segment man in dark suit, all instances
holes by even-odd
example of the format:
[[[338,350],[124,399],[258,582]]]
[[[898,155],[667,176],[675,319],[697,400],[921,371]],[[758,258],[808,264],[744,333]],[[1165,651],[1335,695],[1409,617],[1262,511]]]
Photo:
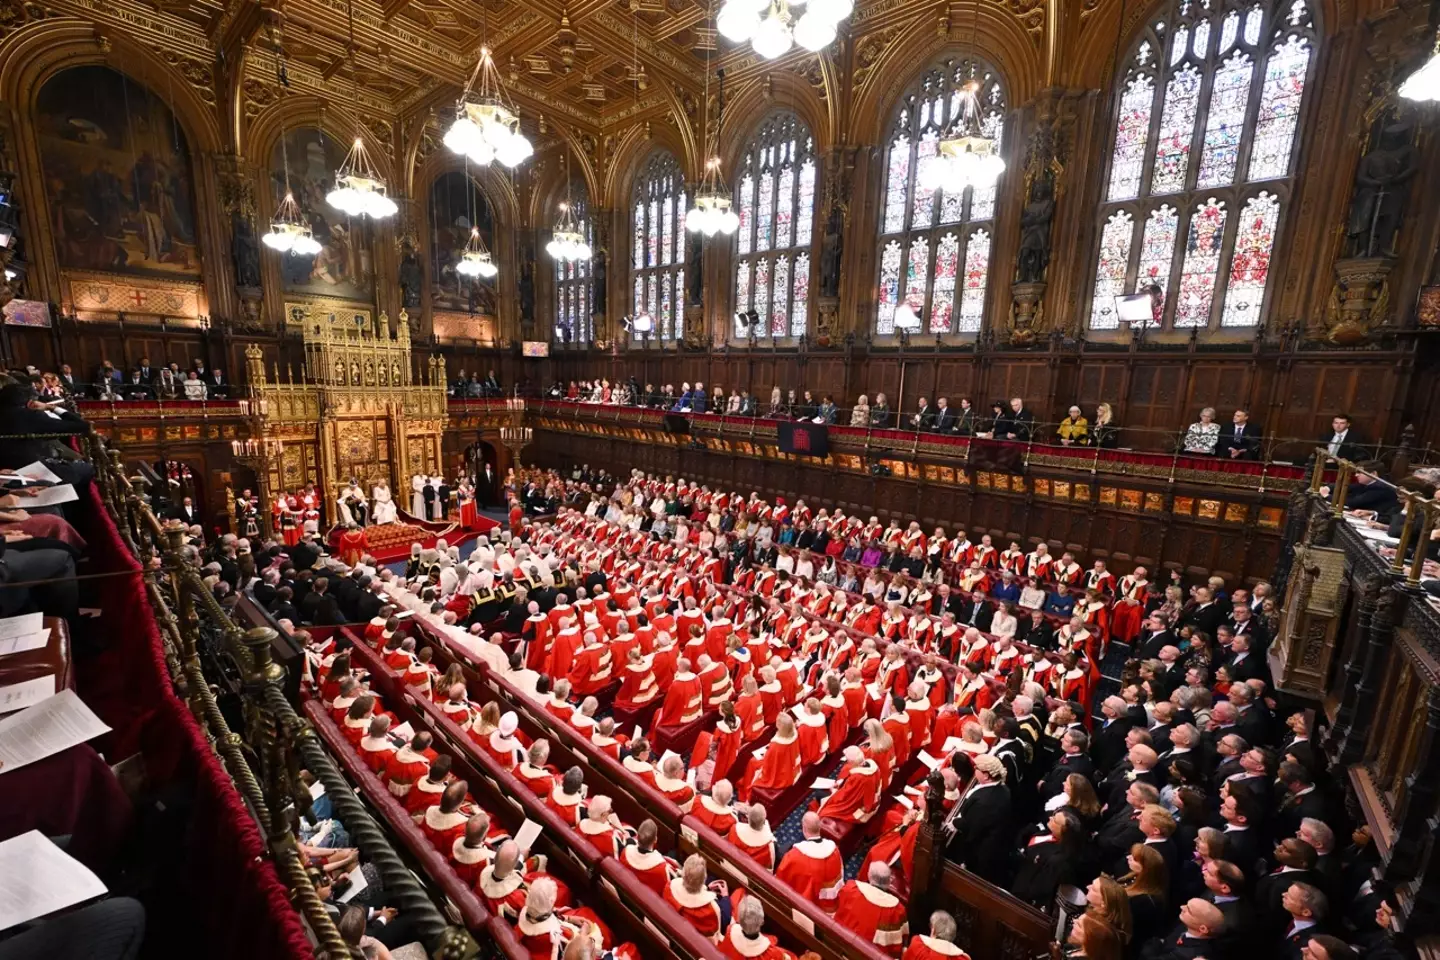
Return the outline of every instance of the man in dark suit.
[[[1060,736],[1059,747],[1062,754],[1039,784],[1039,799],[1043,805],[1062,792],[1065,782],[1069,775],[1078,773],[1093,782],[1096,776],[1094,762],[1088,757],[1089,737],[1082,729],[1070,729]]]
[[[1227,621],[1231,629],[1231,636],[1245,635],[1250,638],[1249,647],[1260,659],[1264,659],[1271,639],[1266,624],[1254,615],[1247,602],[1231,605],[1231,618]]]
[[[913,429],[923,432],[927,432],[933,429],[935,415],[926,397],[921,396],[918,402],[917,413],[911,417],[910,424]]]
[[[1134,646],[1134,656],[1141,660],[1158,659],[1161,650],[1167,646],[1174,646],[1176,642],[1174,634],[1165,626],[1163,620],[1157,615],[1151,615],[1147,620]]]
[[[1366,450],[1363,439],[1358,431],[1353,428],[1349,415],[1341,413],[1332,418],[1332,431],[1320,438],[1319,445],[1325,447],[1330,456],[1357,461],[1365,458]]]
[[[158,370],[150,365],[149,357],[142,357],[139,362],[137,369],[139,370],[143,382],[147,384],[153,384],[158,377]]]
[[[948,837],[946,856],[990,882],[1002,885],[1008,880],[1010,856],[1012,852],[1013,832],[1010,793],[1004,782],[1005,766],[999,758],[983,754],[974,759],[975,775],[971,785],[942,828]]]
[[[1262,812],[1252,792],[1243,789],[1229,792],[1221,804],[1220,813],[1224,822],[1225,858],[1247,872],[1253,871],[1265,850],[1263,837],[1260,835]]]
[[[292,588],[288,586],[281,586],[277,588],[274,600],[271,605],[267,608],[276,620],[287,619],[293,624],[299,624],[300,620],[298,611],[292,602],[293,594]]]
[[[1095,835],[1094,860],[1106,870],[1117,864],[1121,865],[1118,876],[1128,871],[1123,866],[1126,856],[1134,844],[1144,842],[1145,836],[1140,826],[1140,820],[1143,809],[1156,796],[1147,788],[1133,785],[1126,791],[1124,804],[1107,818]]]
[[[1010,414],[1005,419],[1006,432],[1002,435],[997,424],[996,439],[1010,440],[1020,442],[1028,442],[1033,435],[1035,420],[1034,415],[1024,407],[1024,400],[1018,396],[1010,400]]]
[[[491,369],[482,384],[484,395],[488,397],[497,397],[501,395],[501,386],[497,375],[494,369]]]
[[[948,405],[948,399],[940,396],[937,400],[937,409],[931,430],[937,433],[953,433],[957,422],[955,413]]]
[[[1265,682],[1267,690],[1272,688],[1271,673],[1268,665],[1251,650],[1251,638],[1247,633],[1231,638],[1229,646],[1232,655],[1223,664],[1232,681],[1244,683],[1251,679],[1259,679]]]
[[[1146,960],[1196,960],[1223,956],[1220,945],[1224,930],[1224,915],[1218,906],[1204,899],[1195,898],[1181,905],[1179,913],[1179,923],[1165,938],[1149,942],[1139,954]]]
[[[1273,858],[1278,865],[1276,869],[1257,880],[1253,898],[1260,915],[1260,922],[1270,926],[1272,932],[1278,932],[1289,919],[1282,904],[1282,897],[1293,883],[1303,883],[1319,888],[1324,880],[1313,869],[1316,856],[1314,849],[1307,842],[1291,837],[1278,842],[1273,851]]]
[[[1298,960],[1305,955],[1305,948],[1315,937],[1326,934],[1327,928],[1325,924],[1329,910],[1329,905],[1323,893],[1312,885],[1304,883],[1292,883],[1282,894],[1282,905],[1289,916],[1282,942],[1281,954],[1284,960]]]
[[[74,374],[71,366],[67,363],[61,365],[60,372],[58,378],[67,395],[75,397],[83,392],[83,386],[78,380]]]
[[[1221,456],[1236,460],[1260,460],[1262,444],[1262,432],[1260,426],[1249,422],[1248,410],[1238,408],[1233,415],[1231,424],[1227,427],[1222,428],[1217,441],[1217,453]]]
[[[438,519],[436,502],[437,498],[437,491],[432,478],[427,476],[422,489],[422,499],[424,503],[426,514],[424,519],[433,520]]]
[[[1183,610],[1180,619],[1180,625],[1189,625],[1204,632],[1213,639],[1220,624],[1226,621],[1230,612],[1214,600],[1209,588],[1205,586],[1196,586],[1193,591],[1193,599]]]
[[[985,595],[977,590],[972,592],[970,600],[963,604],[959,620],[962,627],[973,626],[983,632],[988,632],[993,620],[993,612]]]
[[[312,535],[304,538],[295,546],[288,548],[289,557],[298,571],[310,570],[324,552],[321,546]]]
[[[317,577],[314,582],[312,589],[302,600],[300,604],[300,615],[306,623],[320,625],[319,617],[323,606],[328,606],[328,602],[333,602],[333,598],[328,595],[329,581],[327,577]]]
[[[1126,704],[1120,696],[1111,696],[1106,698],[1101,707],[1102,723],[1095,732],[1089,753],[1098,771],[1109,771],[1126,756],[1126,736],[1133,723],[1127,715]]]
[[[1225,921],[1224,933],[1221,939],[1224,956],[1239,956],[1238,948],[1257,932],[1255,911],[1249,900],[1244,895],[1246,888],[1246,875],[1236,864],[1223,860],[1213,859],[1206,862],[1201,870],[1202,878],[1206,891],[1205,896],[1220,909]]]
[[[171,518],[181,521],[189,526],[199,522],[199,512],[190,496],[184,496],[180,504],[171,509]]]
[[[372,577],[365,576],[358,582],[363,591],[356,597],[354,604],[354,622],[363,623],[368,623],[379,614],[385,605],[385,601],[375,591],[376,584]]]
[[[1055,632],[1042,610],[1031,608],[1028,618],[1020,621],[1017,630],[1017,637],[1019,641],[1042,650],[1049,650],[1055,647]]]
[[[1280,764],[1277,778],[1284,793],[1275,818],[1275,836],[1290,837],[1298,833],[1302,822],[1307,818],[1329,823],[1331,818],[1325,796],[1319,789],[1312,773],[1298,763],[1286,761]]]
[[[447,518],[450,502],[450,489],[447,482],[442,477],[439,480],[436,490],[437,519],[443,520]]]
[[[1376,513],[1376,519],[1387,523],[1400,508],[1399,500],[1394,488],[1367,473],[1355,473],[1347,490],[1344,507],[1348,510],[1370,510]],[[1374,470],[1383,469],[1383,464],[1361,465]]]
[[[209,399],[227,399],[231,388],[230,381],[226,378],[222,369],[217,367],[212,367],[200,378],[206,385]]]

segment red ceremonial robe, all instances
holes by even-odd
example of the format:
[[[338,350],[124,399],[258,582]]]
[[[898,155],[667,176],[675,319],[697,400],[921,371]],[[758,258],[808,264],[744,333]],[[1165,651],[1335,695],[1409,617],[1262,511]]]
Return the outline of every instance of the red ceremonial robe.
[[[623,848],[618,858],[621,863],[637,875],[642,884],[658,896],[663,896],[663,892],[676,873],[670,861],[656,850],[641,852],[636,843],[631,843]]]
[[[668,689],[664,703],[656,718],[656,726],[677,726],[692,722],[704,714],[704,696],[701,681],[694,673],[684,673],[675,675]]]
[[[694,893],[686,890],[682,878],[676,877],[667,884],[662,895],[664,900],[678,912],[702,935],[713,941],[717,941],[720,935],[721,913],[715,892],[706,888]]]
[[[907,908],[905,902],[893,894],[863,881],[854,880],[845,884],[840,893],[835,918],[837,922],[865,940],[871,941],[882,951],[896,958],[901,956],[908,933]]]
[[[843,863],[837,846],[830,838],[799,841],[784,855],[776,874],[777,878],[792,887],[802,898],[814,903],[827,912],[833,913],[843,881]]]
[[[776,849],[774,836],[768,824],[758,831],[754,829],[745,821],[739,821],[734,824],[726,838],[767,870],[773,870],[776,862]]]
[[[847,823],[867,823],[877,810],[884,785],[881,781],[879,767],[873,759],[866,759],[850,770],[836,790],[820,804],[818,812],[821,817]]]

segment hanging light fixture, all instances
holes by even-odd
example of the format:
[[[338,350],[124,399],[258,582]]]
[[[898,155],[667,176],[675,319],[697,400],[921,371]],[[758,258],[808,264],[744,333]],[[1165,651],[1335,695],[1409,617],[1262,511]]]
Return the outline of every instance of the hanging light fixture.
[[[471,278],[492,279],[498,274],[498,269],[483,241],[478,227],[472,227],[470,238],[455,269],[461,275]]]
[[[314,238],[309,223],[303,216],[290,188],[288,160],[288,132],[282,127],[281,139],[282,151],[282,164],[285,182],[285,194],[272,217],[270,227],[261,239],[265,246],[280,253],[290,253],[304,257],[310,257],[320,252],[321,246]],[[277,79],[283,90],[288,88],[288,77],[284,66],[283,49],[278,37],[272,37],[275,50]]]
[[[1440,101],[1440,31],[1437,31],[1435,46],[1427,62],[1402,83],[1398,90],[1399,96],[1416,101]]]
[[[304,257],[315,256],[321,249],[321,245],[314,239],[310,225],[305,221],[288,185],[288,164],[286,192],[272,219],[269,230],[262,238],[262,242],[269,248],[281,253],[290,253]]]
[[[919,170],[921,185],[930,190],[947,188],[958,191],[967,186],[982,189],[994,187],[1006,167],[996,139],[985,134],[982,125],[980,97],[982,86],[976,75],[974,56],[978,46],[978,5],[976,3],[972,20],[970,76],[958,92],[957,110],[949,129],[936,146],[938,154]]]
[[[553,259],[568,262],[590,260],[592,251],[579,221],[574,214],[572,182],[570,176],[567,151],[565,165],[567,199],[559,205],[560,216],[552,230],[552,238],[545,248]]]
[[[692,206],[685,214],[685,228],[711,238],[719,232],[729,236],[739,228],[739,217],[732,209],[731,194],[721,175],[721,162],[719,156],[711,156],[706,162],[705,171],[695,193]],[[703,146],[708,147],[710,124],[708,116],[709,54],[707,49],[706,80],[704,92]],[[717,128],[723,119],[724,99],[724,69],[718,71],[717,114]]]
[[[716,20],[716,29],[728,39],[738,43],[750,42],[757,53],[768,59],[775,59],[790,50],[795,42],[810,52],[818,52],[835,40],[837,24],[853,12],[854,0],[725,0]]]
[[[398,212],[398,206],[388,196],[385,182],[368,156],[362,137],[357,134],[352,146],[335,175],[336,185],[325,197],[330,205],[353,217],[365,215],[377,220],[388,218]],[[353,0],[348,5],[349,50],[352,84],[352,101],[359,107],[355,36],[354,31]]]
[[[738,215],[733,212],[731,196],[720,174],[720,159],[712,156],[707,162],[704,176],[696,191],[692,208],[685,214],[685,225],[688,230],[701,233],[708,238],[718,233],[733,234],[739,225]]]
[[[457,117],[445,135],[444,142],[455,153],[464,155],[482,167],[497,161],[511,170],[533,155],[533,144],[521,133],[518,109],[505,94],[501,77],[489,46],[482,44],[478,61],[457,104]],[[488,32],[487,6],[481,3],[482,39]]]

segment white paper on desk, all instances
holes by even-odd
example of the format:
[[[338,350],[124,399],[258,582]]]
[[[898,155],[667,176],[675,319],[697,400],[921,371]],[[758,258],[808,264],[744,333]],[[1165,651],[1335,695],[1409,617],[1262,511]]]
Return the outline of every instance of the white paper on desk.
[[[87,741],[110,730],[72,690],[53,693],[54,677],[41,678],[50,685],[51,695],[38,705],[0,721],[0,775]]]
[[[41,462],[37,460],[15,471],[15,475],[33,480],[55,484],[62,483],[61,478]]]
[[[56,677],[52,675],[40,677],[5,686],[0,688],[0,714],[6,714],[32,707],[56,695]]]
[[[810,789],[813,790],[831,790],[837,785],[837,781],[829,778],[820,777],[813,782]]]
[[[358,864],[346,875],[350,882],[345,892],[336,899],[340,903],[347,903],[367,887],[368,883],[363,873],[362,866]]]
[[[24,498],[24,504],[25,508],[38,507],[51,507],[78,500],[78,496],[71,484],[62,484],[43,489],[40,493],[32,497]]]
[[[388,731],[391,736],[401,738],[407,742],[414,737],[414,729],[408,721],[396,727],[392,728]]]
[[[43,629],[43,617],[41,613],[37,612],[29,614],[0,619],[0,640],[21,636],[27,636]]]
[[[932,771],[939,768],[943,765],[943,761],[932,756],[927,751],[920,751],[917,756],[921,761],[924,764]]]
[[[540,824],[527,818],[514,835],[515,842],[522,853],[531,850],[535,841],[541,833],[543,828]]]
[[[45,647],[50,639],[50,629],[42,629],[32,634],[0,639],[0,657],[26,652]]]
[[[0,843],[0,930],[4,930],[106,894],[108,889],[93,872],[63,851],[38,831],[33,830]]]

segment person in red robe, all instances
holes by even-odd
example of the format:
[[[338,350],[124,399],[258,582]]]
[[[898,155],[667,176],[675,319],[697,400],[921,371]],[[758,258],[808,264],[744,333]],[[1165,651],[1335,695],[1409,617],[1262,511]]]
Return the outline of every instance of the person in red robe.
[[[872,759],[866,758],[859,747],[851,746],[845,752],[847,770],[832,793],[821,802],[817,811],[822,819],[829,819],[844,823],[867,823],[878,809],[882,791],[887,784],[881,782],[879,765]]]
[[[702,685],[705,709],[716,710],[721,702],[732,699],[734,690],[732,680],[723,660],[714,660],[707,654],[702,653],[698,659],[697,675]]]
[[[368,768],[378,775],[384,771],[395,752],[395,746],[389,739],[390,718],[386,715],[371,716],[368,732],[359,742],[359,754]]]
[[[794,954],[778,945],[776,938],[763,932],[765,917],[763,906],[755,896],[740,897],[738,891],[734,898],[739,902],[733,906],[733,920],[719,944],[720,953],[729,960],[795,960]]]
[[[598,693],[610,684],[613,671],[613,660],[608,644],[601,641],[597,633],[588,631],[585,635],[584,646],[575,656],[569,675],[572,691],[575,696],[583,698]]]
[[[497,729],[491,732],[481,745],[483,750],[505,770],[512,770],[525,758],[525,752],[515,735],[518,727],[518,716],[512,711],[502,715]]]
[[[438,803],[426,808],[420,823],[420,830],[442,856],[447,856],[451,851],[455,840],[463,836],[468,815],[461,809],[467,798],[468,784],[463,780],[457,780],[447,785]]]
[[[342,724],[342,732],[353,749],[358,749],[360,742],[366,735],[370,727],[370,720],[376,708],[376,699],[371,695],[366,694],[356,697],[350,704],[345,714]]]
[[[760,693],[760,688],[754,676],[747,676],[742,684],[741,694],[734,704],[736,716],[739,722],[743,739],[747,742],[757,739],[763,734],[767,725],[764,713],[764,701]]]
[[[820,817],[813,811],[802,816],[802,831],[804,839],[798,842],[787,851],[776,872],[777,878],[790,886],[802,899],[812,902],[828,913],[835,913],[837,899],[843,883],[843,862],[838,848],[834,841],[822,836]]]
[[[433,736],[427,731],[422,731],[415,734],[409,743],[401,747],[390,756],[382,778],[387,783],[387,788],[392,795],[403,799],[411,792],[415,783],[424,777],[429,770],[433,759],[427,755]]]
[[[531,744],[524,761],[516,765],[513,770],[516,777],[538,797],[547,798],[555,789],[555,774],[546,767],[550,748],[548,740],[542,738],[536,740]]]
[[[648,741],[643,736],[632,741],[630,745],[630,752],[623,757],[621,762],[626,771],[631,775],[653,787],[654,786],[655,772],[651,759]]]
[[[969,955],[954,942],[957,934],[957,926],[953,916],[943,911],[936,911],[930,915],[930,934],[918,934],[912,938],[903,955],[902,960],[969,960]]]
[[[369,548],[365,530],[357,524],[351,524],[339,539],[339,551],[341,560],[346,564],[353,567],[359,564],[362,558]]]
[[[583,797],[584,775],[582,768],[577,765],[567,770],[550,794],[546,801],[546,805],[569,826],[577,828],[583,815]]]
[[[923,682],[917,680],[911,684],[904,704],[904,708],[908,718],[910,738],[910,751],[912,755],[927,747],[930,740],[931,715],[934,707],[929,698],[927,690]]]
[[[728,840],[767,870],[774,870],[777,861],[775,838],[768,823],[767,813],[763,805],[756,803],[749,806],[745,819],[734,823],[727,836]]]
[[[709,793],[700,795],[690,814],[722,837],[726,837],[732,828],[739,820],[740,815],[733,805],[733,787],[729,779],[720,779],[713,782]]]
[[[828,753],[830,748],[829,735],[829,724],[818,699],[811,697],[804,704],[803,711],[797,718],[797,730],[800,742],[800,750],[802,763],[807,766],[819,763]]]
[[[627,829],[614,813],[612,801],[605,795],[590,797],[585,809],[585,815],[578,825],[579,833],[604,856],[617,856],[628,839]]]
[[[840,891],[835,916],[836,922],[864,940],[871,942],[881,951],[896,958],[900,958],[909,935],[907,903],[890,891],[891,870],[885,863],[871,863],[867,880],[850,880]]]
[[[675,864],[655,849],[658,837],[658,827],[654,820],[647,819],[638,826],[634,840],[625,844],[616,859],[636,875],[642,884],[658,896],[663,896],[665,890],[679,871]]]
[[[620,752],[628,742],[628,738],[615,732],[615,722],[613,718],[607,717],[598,721],[590,736],[590,742],[603,753],[618,762],[620,758]]]
[[[690,660],[682,658],[677,661],[677,670],[667,690],[665,700],[655,720],[655,727],[676,727],[695,721],[705,713],[703,682],[690,670]]]
[[[695,801],[696,793],[695,788],[689,785],[684,778],[685,770],[684,760],[679,755],[671,755],[664,758],[660,770],[655,777],[655,787],[673,803],[677,805],[683,814],[688,814]]]
[[[453,761],[450,755],[445,754],[440,756],[431,763],[427,773],[415,781],[412,788],[405,794],[404,801],[407,814],[413,817],[421,814],[432,805],[438,803],[446,787]]]
[[[796,725],[790,714],[781,714],[777,721],[776,733],[768,744],[751,759],[742,793],[742,800],[748,801],[750,793],[755,789],[784,790],[794,785],[798,780],[803,768]],[[763,751],[763,758],[757,755]]]
[[[503,828],[493,827],[488,813],[482,810],[475,813],[467,821],[462,835],[454,841],[450,854],[450,864],[467,886],[473,888],[478,881],[480,873],[493,859],[495,846],[509,838]]]
[[[716,943],[720,938],[722,917],[718,893],[706,886],[707,870],[704,859],[698,854],[693,854],[684,861],[680,877],[673,878],[666,886],[663,893],[663,899],[680,914],[698,933]]]

